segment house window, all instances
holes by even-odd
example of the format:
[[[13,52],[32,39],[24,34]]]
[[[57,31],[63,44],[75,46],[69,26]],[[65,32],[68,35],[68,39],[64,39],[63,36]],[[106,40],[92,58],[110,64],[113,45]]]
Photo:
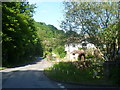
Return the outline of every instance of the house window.
[[[87,46],[87,44],[86,43],[82,43],[82,46]]]
[[[75,53],[72,54],[75,55]]]
[[[82,48],[87,48],[87,43],[82,43]]]

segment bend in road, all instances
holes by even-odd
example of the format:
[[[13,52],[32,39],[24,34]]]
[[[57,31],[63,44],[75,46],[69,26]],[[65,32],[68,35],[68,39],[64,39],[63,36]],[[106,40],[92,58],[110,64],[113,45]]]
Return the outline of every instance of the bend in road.
[[[43,72],[44,68],[45,68],[52,65],[53,64],[48,62],[44,59],[42,59],[38,58],[36,63],[34,64],[30,64],[25,66],[12,68],[10,69],[6,69],[1,71],[3,76],[2,79],[3,83],[2,88],[59,88],[59,87],[56,82],[50,80],[45,76]]]

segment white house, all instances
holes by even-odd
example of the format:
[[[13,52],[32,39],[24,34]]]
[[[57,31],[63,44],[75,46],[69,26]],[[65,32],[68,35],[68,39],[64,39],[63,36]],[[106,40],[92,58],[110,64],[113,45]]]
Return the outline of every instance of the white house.
[[[78,42],[70,42],[65,44],[66,58],[66,59],[71,60],[77,60],[79,56],[79,53],[75,53],[75,54],[72,52],[77,51],[81,48],[88,49],[92,48],[96,49],[95,45],[91,43],[89,43],[89,42],[85,40],[82,40]]]

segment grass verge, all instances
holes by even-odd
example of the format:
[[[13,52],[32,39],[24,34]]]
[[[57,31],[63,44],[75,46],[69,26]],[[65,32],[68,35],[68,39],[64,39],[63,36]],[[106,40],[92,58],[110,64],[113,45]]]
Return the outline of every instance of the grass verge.
[[[5,69],[5,67],[0,67],[0,70]]]
[[[112,85],[114,84],[110,81],[107,81],[102,78],[100,78],[94,77],[94,72],[95,70],[91,67],[89,67],[82,69],[75,68],[77,67],[71,62],[61,62],[57,64],[52,65],[54,66],[52,67],[46,68],[45,70],[45,74],[52,79],[59,81],[70,83],[70,82],[73,83],[83,84],[98,85]],[[99,75],[98,77],[100,77]]]

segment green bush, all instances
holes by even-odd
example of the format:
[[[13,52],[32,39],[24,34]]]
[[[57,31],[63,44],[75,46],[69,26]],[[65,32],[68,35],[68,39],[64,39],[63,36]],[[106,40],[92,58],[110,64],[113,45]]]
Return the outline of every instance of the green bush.
[[[64,47],[65,46],[60,46],[54,49],[54,53],[58,55],[58,57],[63,58],[65,57],[66,53]]]
[[[86,59],[93,58],[95,57],[93,56],[86,56]]]
[[[99,74],[95,76],[94,75],[95,72],[99,72],[101,71],[99,67],[98,69],[97,66],[94,66],[90,64],[92,63],[86,62],[91,65],[89,67],[84,67],[83,69],[81,68],[76,68],[76,65],[72,62],[59,62],[58,64],[54,64],[53,67],[48,68],[46,71],[48,76],[56,80],[58,80],[68,82],[76,82],[85,83],[89,83],[94,82],[92,83],[98,82],[99,84],[99,79],[101,79],[101,78],[100,74]],[[80,65],[82,64],[80,63],[79,63]]]
[[[95,56],[93,55],[94,49],[92,48],[88,49],[86,51],[86,56],[91,57]]]
[[[52,59],[52,53],[49,52],[46,57],[49,61],[50,60]]]
[[[59,54],[60,58],[64,58],[66,54],[64,51],[62,54],[61,52],[60,56]]]
[[[83,48],[78,48],[79,50],[83,50]]]

